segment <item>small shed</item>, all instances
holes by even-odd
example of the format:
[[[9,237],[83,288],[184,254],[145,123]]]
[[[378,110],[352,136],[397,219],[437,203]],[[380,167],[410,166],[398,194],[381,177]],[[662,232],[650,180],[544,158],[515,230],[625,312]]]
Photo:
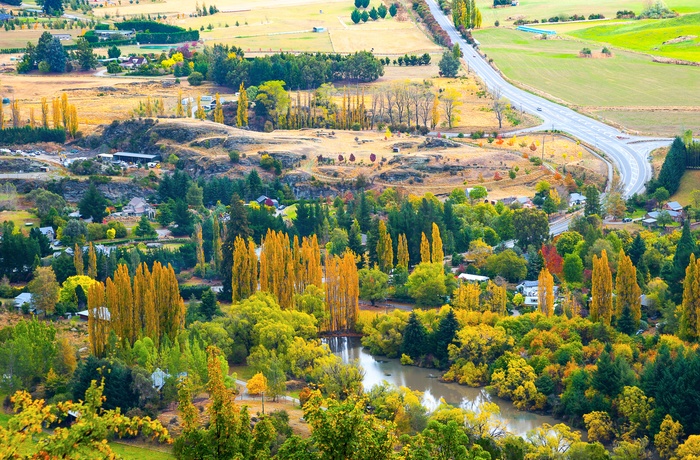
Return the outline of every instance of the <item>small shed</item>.
[[[321,26],[314,26],[313,28],[313,32],[318,33],[326,32],[326,28]]]

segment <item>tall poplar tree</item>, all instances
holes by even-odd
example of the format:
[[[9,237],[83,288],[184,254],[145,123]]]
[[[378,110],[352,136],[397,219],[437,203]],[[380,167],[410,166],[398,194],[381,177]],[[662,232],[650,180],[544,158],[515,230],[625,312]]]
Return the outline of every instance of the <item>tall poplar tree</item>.
[[[221,269],[222,257],[222,252],[221,231],[218,217],[215,213],[212,217],[212,230],[213,234],[212,243],[212,261],[214,270],[218,271]]]
[[[420,248],[421,263],[431,263],[431,257],[430,244],[424,232],[423,234],[422,232]]]
[[[432,227],[432,254],[431,258],[433,263],[439,263],[441,266],[444,262],[444,254],[443,243],[441,237],[439,228],[436,223],[433,222]]]
[[[87,276],[93,279],[97,279],[98,274],[97,269],[97,259],[95,249],[92,241],[89,245],[88,254],[88,269]]]
[[[591,299],[590,316],[593,321],[600,321],[607,325],[610,325],[612,313],[612,276],[608,261],[607,252],[603,250],[600,258],[596,255],[593,256],[593,265],[592,280]]]
[[[680,333],[681,338],[688,340],[696,340],[698,337],[698,320],[700,316],[700,260],[697,260],[694,254],[691,254],[688,265],[686,269],[683,285],[683,297],[681,306]]]
[[[393,250],[393,243],[384,221],[379,221],[378,227],[379,229],[379,236],[376,249],[379,268],[382,272],[389,274],[393,268],[393,261],[394,257]]]
[[[342,257],[334,256],[326,257],[326,304],[329,311],[329,331],[344,331],[354,329],[359,310],[358,300],[359,296],[359,276],[354,254],[347,252]]]
[[[196,224],[193,236],[196,247],[196,260],[195,273],[197,273],[203,277],[206,273],[206,263],[204,254],[203,243],[202,227],[200,223]]]
[[[540,310],[545,316],[550,317],[554,314],[554,290],[553,277],[545,266],[541,271],[538,280],[538,306]]]
[[[410,257],[408,249],[408,245],[406,235],[402,233],[398,235],[397,254],[397,266],[404,268],[408,271]]]
[[[237,110],[237,126],[241,128],[248,126],[248,100],[247,93],[244,86],[243,82],[241,82],[239,89],[238,105]]]
[[[258,260],[255,251],[255,245],[253,241],[249,241],[248,245],[241,237],[237,237],[234,244],[232,276],[233,283],[232,288],[232,296],[233,301],[238,301],[247,298],[257,291],[258,283]]]
[[[76,243],[74,247],[74,253],[73,257],[75,272],[76,270],[76,275],[80,276],[84,275],[84,268],[83,253],[81,247]]]
[[[91,285],[88,289],[88,328],[90,348],[91,354],[99,358],[104,357],[107,344],[109,325],[108,311],[106,307],[105,296],[105,288],[103,283],[98,282]]]
[[[224,242],[222,248],[222,262],[220,271],[223,278],[223,293],[225,298],[230,298],[232,290],[231,278],[233,262],[234,243],[237,237],[241,237],[245,240],[252,236],[252,230],[249,228],[247,211],[238,193],[232,195],[229,213],[230,218],[226,225]]]
[[[618,320],[622,317],[622,314],[625,307],[629,308],[633,320],[635,325],[639,324],[641,317],[641,290],[637,282],[637,271],[629,256],[625,255],[624,251],[621,248],[619,256],[618,269],[616,276],[616,282],[615,315]]]
[[[454,292],[450,303],[457,309],[471,311],[480,311],[480,305],[479,301],[481,293],[481,288],[477,283],[467,282],[462,282]]]
[[[288,235],[282,232],[278,232],[269,229],[261,245],[262,249],[260,256],[260,290],[271,293],[275,296],[280,306],[285,309],[289,309],[293,308],[294,285],[295,279],[295,267],[293,255]]]

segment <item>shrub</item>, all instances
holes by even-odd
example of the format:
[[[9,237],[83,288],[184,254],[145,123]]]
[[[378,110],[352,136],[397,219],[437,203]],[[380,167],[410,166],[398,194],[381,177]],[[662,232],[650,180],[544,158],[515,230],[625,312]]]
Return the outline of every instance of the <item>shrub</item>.
[[[197,86],[201,85],[204,79],[204,77],[202,73],[195,71],[188,76],[187,80],[189,84],[193,86]]]

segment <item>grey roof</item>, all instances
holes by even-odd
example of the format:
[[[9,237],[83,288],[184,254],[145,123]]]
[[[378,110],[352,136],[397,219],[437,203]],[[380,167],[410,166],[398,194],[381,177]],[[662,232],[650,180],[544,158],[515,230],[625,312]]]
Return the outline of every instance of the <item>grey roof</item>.
[[[31,304],[33,298],[31,293],[26,293],[26,292],[18,295],[14,298],[14,302],[17,307],[19,307],[25,303],[29,303]]]
[[[131,158],[148,159],[152,159],[156,158],[156,155],[152,155],[136,153],[124,152],[117,152],[112,155],[117,156]]]
[[[49,227],[40,227],[39,230],[42,234],[47,235],[48,233],[52,233],[55,234],[55,233],[52,227],[48,226]]]
[[[676,201],[672,201],[665,204],[667,205],[665,206],[674,211],[681,211],[683,208],[683,206],[679,203]]]
[[[93,309],[93,311],[96,311],[98,317],[107,321],[110,321],[111,317],[110,311],[105,307],[99,307],[97,310]],[[77,312],[77,315],[82,317],[86,317],[86,319],[89,315],[89,311],[87,309],[82,311]]]

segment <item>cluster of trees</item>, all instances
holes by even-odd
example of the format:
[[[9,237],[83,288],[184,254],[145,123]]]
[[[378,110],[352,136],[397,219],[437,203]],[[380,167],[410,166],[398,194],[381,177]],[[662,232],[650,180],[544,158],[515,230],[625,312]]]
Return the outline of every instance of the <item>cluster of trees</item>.
[[[52,99],[50,112],[48,102],[45,97],[41,99],[40,120],[36,115],[33,106],[29,111],[29,120],[23,119],[18,101],[12,101],[10,105],[10,111],[12,127],[8,129],[5,124],[4,110],[0,104],[0,128],[5,136],[0,142],[9,144],[18,143],[25,143],[45,141],[50,142],[65,142],[66,132],[74,138],[78,135],[79,121],[75,105],[69,103],[67,94],[63,93],[61,97]]]
[[[412,3],[414,11],[419,15],[437,43],[448,48],[452,48],[452,41],[447,33],[439,24],[432,14],[430,9],[425,0],[417,0]]]
[[[351,14],[351,19],[356,25],[361,21],[366,22],[370,19],[374,21],[386,18],[387,12],[392,18],[398,13],[398,3],[392,3],[388,9],[382,2],[377,9],[373,6],[371,10],[367,10],[371,1],[367,0],[355,0],[355,8]]]
[[[186,30],[181,27],[155,21],[141,20],[126,20],[114,23],[115,27],[120,30],[136,30],[136,41],[140,43],[156,43],[160,44],[190,42],[199,40],[199,31],[190,29]]]
[[[693,142],[692,131],[681,137],[675,138],[667,155],[657,178],[650,181],[647,188],[648,194],[652,194],[659,188],[664,188],[671,196],[677,191],[686,168],[696,168],[700,167],[700,142]]]
[[[21,61],[17,64],[17,71],[20,73],[26,73],[37,69],[42,73],[60,73],[69,72],[74,69],[73,61],[77,61],[77,66],[82,70],[89,70],[97,67],[97,59],[89,42],[83,37],[78,38],[74,51],[67,52],[60,40],[49,32],[45,31],[40,37],[36,45],[28,43]]]
[[[480,11],[476,5],[474,0],[453,0],[452,8],[451,8],[454,26],[458,29],[474,29],[481,28],[482,20],[482,16]]]

